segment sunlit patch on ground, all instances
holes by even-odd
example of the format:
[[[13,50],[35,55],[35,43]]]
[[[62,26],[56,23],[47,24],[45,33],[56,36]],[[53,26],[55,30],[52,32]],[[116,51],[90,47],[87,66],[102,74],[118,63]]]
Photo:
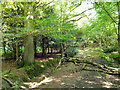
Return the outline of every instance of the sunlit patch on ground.
[[[114,84],[110,82],[106,82],[108,81],[104,82],[100,82],[103,84],[102,87],[109,88],[111,88]]]
[[[48,58],[49,60],[53,60],[53,58]]]
[[[116,79],[114,80],[119,81],[120,79]]]
[[[94,76],[97,78],[103,78],[100,76]]]
[[[71,73],[70,75],[64,75],[61,77],[73,77]]]
[[[24,82],[24,86],[25,85],[29,86],[29,88],[35,88],[43,84],[47,84],[49,82],[53,81],[52,77],[47,77],[49,78],[45,78],[43,81],[39,82]]]
[[[106,74],[106,78],[114,78],[114,76]]]
[[[61,85],[64,85],[66,83],[61,83]]]
[[[103,84],[106,84],[102,86],[106,88],[111,88],[113,84],[110,82],[103,82]]]
[[[84,81],[90,84],[99,84],[93,81]]]
[[[103,84],[108,85],[114,85],[110,82],[103,82]]]

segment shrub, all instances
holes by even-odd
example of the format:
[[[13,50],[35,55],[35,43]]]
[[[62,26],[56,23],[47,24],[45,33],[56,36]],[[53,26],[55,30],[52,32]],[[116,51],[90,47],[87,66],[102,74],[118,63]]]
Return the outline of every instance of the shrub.
[[[33,64],[31,65],[26,67],[25,70],[27,73],[27,74],[31,80],[33,77],[35,77],[41,74],[41,73],[46,69],[40,66],[42,65],[38,64]]]
[[[72,57],[78,53],[78,52],[77,48],[68,48],[66,51],[66,55],[67,53],[68,57]],[[74,54],[73,52],[74,50]]]
[[[108,56],[104,53],[99,53],[99,55],[98,56],[105,60],[109,62],[109,64],[113,62],[114,62],[114,60],[110,60],[110,57]]]
[[[120,61],[120,56],[118,52],[113,52],[112,51],[111,56],[114,60]],[[119,61],[119,63],[120,63],[120,62]]]
[[[104,46],[103,48],[103,52],[107,53],[115,51],[117,51],[117,48],[112,46],[105,48]]]
[[[27,66],[24,68],[27,73],[28,77],[31,79],[34,77],[36,77],[40,75],[42,73],[44,73],[42,72],[48,68],[55,66],[54,65],[59,63],[59,60],[48,60],[48,62],[36,62],[33,64],[29,66]],[[22,79],[27,80],[25,78]]]
[[[112,52],[111,55],[111,57],[115,59],[120,57],[118,52]]]

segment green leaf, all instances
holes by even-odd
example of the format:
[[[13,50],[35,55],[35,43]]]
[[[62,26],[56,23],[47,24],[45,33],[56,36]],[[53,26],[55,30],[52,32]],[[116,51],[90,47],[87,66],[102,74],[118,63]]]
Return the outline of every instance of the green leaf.
[[[13,88],[11,89],[17,90],[20,88],[18,87],[20,86],[16,85],[10,88]]]

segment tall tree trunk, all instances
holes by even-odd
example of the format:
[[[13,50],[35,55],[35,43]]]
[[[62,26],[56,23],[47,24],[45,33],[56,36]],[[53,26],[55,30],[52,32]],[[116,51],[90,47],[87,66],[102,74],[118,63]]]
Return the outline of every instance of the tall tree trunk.
[[[18,57],[19,52],[18,54],[19,50],[18,52],[19,48],[17,40],[16,43],[16,60],[17,60],[19,56]]]
[[[48,42],[48,47],[47,45],[48,51],[48,55],[50,53],[49,46],[49,40]]]
[[[120,5],[119,7],[120,1],[117,2],[118,6],[118,15],[119,19],[118,26],[118,50],[120,56]]]
[[[65,57],[64,56],[64,47],[62,43],[61,44],[61,58]]]
[[[53,46],[51,46],[51,55],[53,52]]]
[[[24,36],[24,64],[32,64],[34,61],[34,48],[33,37],[30,33],[26,33]],[[28,30],[29,32],[30,28],[32,30],[33,29],[32,20],[30,20],[26,18],[27,19],[26,20],[24,24],[24,28]],[[32,6],[28,5],[26,5],[28,3],[23,3],[25,4],[24,7],[25,5],[24,15],[26,17],[27,17],[27,10],[28,10],[30,9],[32,10],[30,11],[34,11],[30,8],[32,8]],[[32,13],[34,12],[32,12],[30,12]]]
[[[34,50],[33,37],[32,35],[26,35],[28,36],[24,37],[24,63],[27,64],[32,64],[34,61]]]
[[[15,61],[16,59],[16,46],[13,42],[12,46],[13,48],[13,56],[12,56]],[[14,43],[14,40],[13,41]]]
[[[46,55],[45,54],[45,48],[44,44],[45,46],[44,35],[42,38],[42,56]]]
[[[37,46],[37,40],[36,39],[38,38],[34,37],[34,51],[35,51],[34,55],[36,58],[37,54],[37,48],[36,50]]]
[[[5,45],[6,47],[6,42],[4,41],[4,37],[3,40],[3,44],[4,54],[6,54]]]

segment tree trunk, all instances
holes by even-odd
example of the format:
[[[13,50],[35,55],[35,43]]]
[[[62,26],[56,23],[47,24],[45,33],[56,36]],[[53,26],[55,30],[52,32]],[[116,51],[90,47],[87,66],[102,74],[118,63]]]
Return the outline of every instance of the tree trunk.
[[[4,54],[6,54],[6,49],[5,51],[6,43],[7,42],[5,42],[3,37],[3,46]]]
[[[36,58],[37,54],[37,48],[36,50],[37,46],[37,42],[36,44],[37,41],[35,36],[34,39],[34,51],[35,51],[34,55]]]
[[[64,54],[64,48],[62,42],[61,44],[61,58],[63,58]]]
[[[19,48],[18,43],[16,40],[16,61],[18,58],[18,52]]]
[[[13,50],[13,56],[12,56],[15,61],[16,59],[16,45],[14,44],[12,44]]]
[[[49,41],[48,43],[48,47],[47,45],[48,51],[48,55],[50,53],[49,46]]]
[[[33,22],[34,21],[29,19],[29,17],[27,20],[27,14],[28,10],[32,9],[31,10],[31,14],[33,14],[33,9],[32,11],[33,7],[29,5],[25,5],[28,3],[24,3],[25,8],[24,13],[24,17],[26,17],[25,23],[24,24],[24,28],[28,30],[30,32],[25,33],[24,38],[24,63],[25,65],[30,64],[32,64],[34,61],[34,48],[33,37],[29,30],[30,30],[34,29],[32,24]]]
[[[51,47],[51,55],[53,52],[53,47]]]
[[[27,64],[32,64],[34,61],[34,50],[33,37],[32,35],[26,35],[28,36],[24,37],[24,63]]]
[[[119,1],[117,2],[118,6],[118,15],[119,19],[118,26],[118,52],[120,56],[120,5],[119,7],[120,2]]]
[[[45,44],[44,40],[44,36],[42,39],[42,56],[46,55],[45,54],[45,49],[44,44]]]

